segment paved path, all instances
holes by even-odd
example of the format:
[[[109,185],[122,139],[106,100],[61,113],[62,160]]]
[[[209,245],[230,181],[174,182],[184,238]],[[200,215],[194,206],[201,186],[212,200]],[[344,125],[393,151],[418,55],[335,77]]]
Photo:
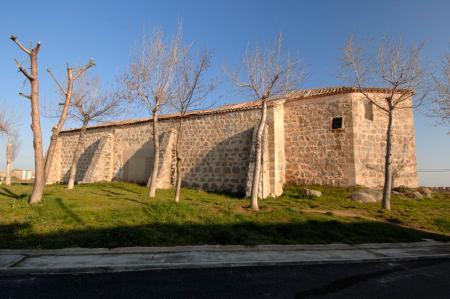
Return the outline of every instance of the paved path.
[[[163,247],[140,247],[105,249],[83,249],[77,248],[54,250],[0,250],[0,275],[11,275],[47,273],[68,273],[109,272],[166,269],[231,267],[285,265],[349,263],[403,261],[408,261],[430,259],[450,259],[450,243],[444,243],[432,241],[413,243],[379,244],[348,245],[344,244],[316,245],[263,245],[251,247],[241,246],[213,246],[209,245],[199,246]]]

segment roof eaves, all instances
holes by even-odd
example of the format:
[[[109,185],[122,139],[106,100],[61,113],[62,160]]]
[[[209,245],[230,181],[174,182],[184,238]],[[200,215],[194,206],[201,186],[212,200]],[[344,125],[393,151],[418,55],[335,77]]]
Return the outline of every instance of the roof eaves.
[[[354,87],[339,86],[338,87],[307,89],[292,92],[282,96],[276,96],[269,99],[269,106],[279,100],[285,100],[290,101],[307,99],[328,96],[339,94],[352,93],[364,91],[364,92],[383,93],[389,92],[391,90],[384,88],[365,88],[361,89]],[[187,118],[191,117],[234,112],[256,109],[260,105],[258,100],[249,101],[241,103],[225,105],[214,109],[200,110],[187,113],[184,117]],[[87,130],[98,129],[118,126],[133,125],[152,122],[152,118],[144,118],[142,119],[127,120],[115,121],[101,124],[88,127]],[[167,114],[163,115],[160,115],[159,120],[171,119],[175,119],[181,116],[178,114]],[[73,129],[67,129],[60,132],[62,133],[67,133],[79,131],[81,128],[75,128]],[[398,92],[403,92],[409,90],[398,90]]]

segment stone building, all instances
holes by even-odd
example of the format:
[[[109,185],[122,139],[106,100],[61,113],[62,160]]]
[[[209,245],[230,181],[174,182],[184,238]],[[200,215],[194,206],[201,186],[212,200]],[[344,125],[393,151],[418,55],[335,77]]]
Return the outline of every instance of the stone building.
[[[281,194],[285,184],[317,184],[341,186],[360,185],[378,187],[383,185],[383,167],[387,116],[383,111],[366,100],[351,86],[330,88],[300,90],[279,98],[271,99],[268,106],[268,119],[264,139],[262,180],[260,190],[263,196]],[[181,139],[183,162],[183,186],[213,191],[219,191],[243,194],[249,190],[254,163],[254,137],[260,115],[259,102],[253,101],[244,103],[224,106],[214,109],[191,112],[184,118],[184,133]],[[100,124],[87,129],[82,156],[78,163],[76,182],[121,181],[146,183],[150,174],[153,159],[151,119],[137,119]],[[412,109],[398,109],[394,117],[394,147],[393,151],[394,169],[394,185],[417,186],[414,125]],[[176,125],[179,118],[176,114],[160,116],[161,143],[158,188],[168,188],[174,184],[174,145],[176,137]],[[79,134],[79,128],[61,131],[48,183],[67,182],[74,148]],[[381,98],[386,95],[387,90],[371,88],[365,91]]]

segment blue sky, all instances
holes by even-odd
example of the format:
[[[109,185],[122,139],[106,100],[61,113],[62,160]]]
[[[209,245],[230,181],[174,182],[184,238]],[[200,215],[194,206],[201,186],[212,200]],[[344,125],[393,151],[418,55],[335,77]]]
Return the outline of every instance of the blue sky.
[[[132,46],[139,40],[143,30],[149,30],[159,24],[169,35],[175,31],[179,19],[183,20],[185,42],[194,42],[194,47],[200,48],[207,47],[214,51],[213,64],[209,74],[223,78],[221,86],[211,95],[211,102],[219,104],[244,100],[234,93],[222,72],[223,65],[236,65],[248,43],[263,43],[272,41],[278,33],[283,32],[286,47],[299,53],[304,61],[308,75],[302,87],[322,87],[345,84],[335,75],[339,72],[341,49],[351,33],[360,38],[380,38],[386,34],[402,38],[407,43],[426,42],[425,57],[431,68],[435,67],[445,51],[450,51],[450,1],[444,1],[274,1],[233,1],[129,1],[2,1],[0,7],[0,110],[7,106],[18,114],[22,123],[20,128],[22,143],[20,154],[15,163],[16,168],[33,168],[32,136],[30,128],[30,107],[26,100],[17,95],[18,91],[27,90],[22,75],[17,72],[13,58],[25,58],[7,37],[12,34],[17,35],[22,42],[41,40],[42,46],[39,58],[40,72],[40,91],[42,103],[50,107],[58,102],[54,86],[45,69],[49,67],[62,79],[66,63],[73,65],[84,64],[91,56],[98,62],[93,73],[100,76],[105,87],[110,86],[128,63]],[[415,115],[418,169],[450,168],[450,139],[447,128],[433,126],[433,122],[418,111]],[[427,185],[450,185],[450,173],[420,173],[420,183]],[[43,138],[47,147],[51,127],[56,120],[43,118]],[[4,146],[0,146],[0,168],[4,167]]]

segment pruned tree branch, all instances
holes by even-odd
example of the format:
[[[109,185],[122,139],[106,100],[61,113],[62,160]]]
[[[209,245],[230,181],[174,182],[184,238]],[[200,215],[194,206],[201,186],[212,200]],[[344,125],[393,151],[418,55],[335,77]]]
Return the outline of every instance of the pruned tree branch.
[[[33,81],[35,78],[28,73],[22,66],[16,58],[15,60],[14,60],[18,69],[29,81]]]
[[[14,43],[16,43],[20,49],[26,53],[26,54],[31,55],[31,50],[30,50],[25,47],[18,41],[16,36],[15,35],[11,35],[10,38]]]
[[[51,77],[54,81],[58,88],[61,94],[66,95],[66,91],[65,90],[57,79],[53,73],[50,68],[47,68],[47,71]]]
[[[22,93],[23,92],[19,92],[18,94],[23,97],[27,98],[27,99],[31,100],[31,95]]]
[[[78,69],[74,77],[74,80],[77,80],[85,71],[94,66],[95,66],[95,61],[91,58],[87,64],[79,68]]]

